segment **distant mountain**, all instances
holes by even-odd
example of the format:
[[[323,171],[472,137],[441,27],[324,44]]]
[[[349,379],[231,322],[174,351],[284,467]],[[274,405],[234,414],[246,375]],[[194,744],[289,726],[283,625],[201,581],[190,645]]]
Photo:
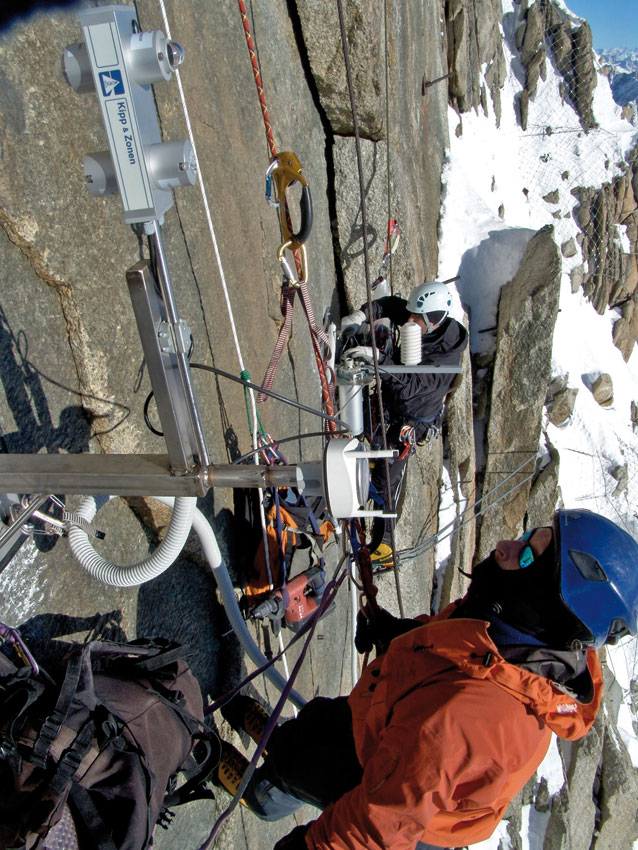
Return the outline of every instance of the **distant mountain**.
[[[625,105],[632,101],[638,101],[638,49],[612,48],[612,49],[599,52],[600,59],[611,67],[609,78],[614,100],[620,105]]]
[[[638,71],[630,73],[619,71],[614,76],[611,82],[611,86],[614,99],[619,105],[625,105],[632,101],[638,101]]]
[[[633,49],[623,48],[614,48],[600,51],[596,51],[604,62],[614,66],[618,69],[628,72],[634,72],[638,71],[638,47]]]

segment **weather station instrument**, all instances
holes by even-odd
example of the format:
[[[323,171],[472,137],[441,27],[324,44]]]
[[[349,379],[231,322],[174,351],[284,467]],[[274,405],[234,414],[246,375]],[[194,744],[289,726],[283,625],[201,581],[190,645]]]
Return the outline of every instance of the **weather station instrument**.
[[[113,5],[82,9],[78,14],[84,40],[66,47],[60,63],[63,79],[81,96],[92,93],[97,97],[109,149],[86,154],[83,162],[87,188],[94,196],[119,195],[125,221],[144,230],[156,262],[143,259],[127,269],[126,279],[166,445],[164,454],[0,454],[0,491],[16,497],[0,503],[0,558],[12,552],[21,527],[46,497],[16,495],[50,493],[174,497],[204,496],[210,487],[296,487],[300,492],[324,494],[329,512],[338,519],[365,514],[369,455],[358,440],[338,435],[327,440],[321,461],[278,466],[217,464],[211,462],[192,379],[188,356],[192,336],[188,322],[179,315],[161,231],[165,213],[173,204],[173,189],[197,183],[197,160],[189,140],[162,141],[152,85],[170,81],[185,57],[180,45],[160,31],[141,31],[134,6]]]

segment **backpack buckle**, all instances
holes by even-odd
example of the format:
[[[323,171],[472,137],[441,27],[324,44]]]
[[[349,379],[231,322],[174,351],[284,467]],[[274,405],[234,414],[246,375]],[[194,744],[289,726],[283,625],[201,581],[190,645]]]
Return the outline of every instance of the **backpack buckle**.
[[[30,761],[34,766],[45,769],[46,765],[46,761],[51,747],[57,736],[64,721],[64,717],[55,710],[43,723],[34,745]]]

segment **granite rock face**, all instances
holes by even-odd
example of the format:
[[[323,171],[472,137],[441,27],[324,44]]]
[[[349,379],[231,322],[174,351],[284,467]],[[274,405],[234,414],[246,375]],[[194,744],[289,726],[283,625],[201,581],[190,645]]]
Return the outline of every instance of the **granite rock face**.
[[[451,105],[461,113],[480,107],[487,113],[492,108],[498,123],[500,119],[500,90],[507,70],[502,45],[502,37],[500,25],[502,12],[499,4],[493,0],[483,3],[480,12],[470,0],[448,0],[445,4],[445,17],[447,33],[448,64],[450,73],[449,94]],[[483,68],[485,75],[485,87],[480,81]],[[488,91],[492,103],[488,102]]]
[[[500,120],[502,84],[508,71],[502,42],[509,32],[524,76],[519,115],[553,61],[563,76],[565,98],[575,106],[584,129],[593,128],[591,34],[587,25],[572,30],[561,8],[547,2],[516,4],[515,20],[503,20],[499,0],[386,3],[345,0],[343,7],[360,143],[356,141],[336,6],[315,1],[283,4],[252,0],[248,14],[276,148],[296,151],[313,194],[314,225],[307,245],[311,296],[317,320],[338,316],[364,302],[383,255],[388,217],[397,218],[403,235],[388,278],[393,292],[406,297],[414,284],[437,276],[442,173],[448,144],[448,106],[461,113],[478,108]],[[87,192],[82,173],[82,156],[106,145],[95,97],[76,94],[52,74],[63,48],[81,38],[76,9],[70,7],[24,19],[0,34],[0,322],[0,429],[9,452],[162,453],[164,441],[147,428],[143,411],[150,384],[125,283],[126,271],[147,247],[123,220],[119,198],[96,199]],[[168,2],[170,31],[187,53],[180,71],[198,155],[200,188],[179,189],[162,229],[180,314],[187,319],[195,342],[193,360],[237,375],[243,367],[260,383],[282,323],[280,237],[276,213],[263,202],[264,179],[270,153],[239,11],[233,0]],[[445,436],[420,448],[409,465],[406,492],[397,531],[398,549],[425,551],[402,562],[399,573],[407,617],[461,596],[477,547],[476,524],[470,521],[452,536],[447,569],[436,575],[432,540],[439,528],[439,502],[452,491],[457,520],[469,517],[477,500],[538,451],[550,373],[550,333],[556,315],[561,252],[548,228],[531,237],[523,262],[501,294],[496,356],[490,364],[464,357],[462,381],[447,403]],[[95,583],[70,556],[65,541],[28,543],[0,577],[0,617],[15,623],[51,611],[79,617],[116,608],[129,635],[159,633],[195,646],[198,677],[207,696],[216,696],[239,678],[246,663],[229,629],[201,548],[192,538],[180,560],[161,577],[137,589],[117,589]],[[566,786],[554,799],[532,780],[508,812],[513,846],[517,846],[523,800],[550,814],[544,850],[595,850],[630,845],[632,770],[610,710],[583,743],[561,746]],[[601,312],[611,305],[620,311],[613,336],[627,360],[638,335],[636,248],[638,175],[635,158],[622,176],[596,190],[584,186],[577,195],[583,266],[571,276]],[[243,392],[237,384],[196,372],[195,384],[210,454],[223,464],[252,445]],[[500,537],[518,535],[524,521],[546,525],[560,497],[556,481],[560,459],[547,444],[548,463],[490,515],[479,531],[478,554],[484,556]],[[125,564],[154,547],[164,532],[165,517],[152,500],[143,505],[113,500],[100,516],[110,557]],[[323,637],[299,683],[303,693],[333,695],[350,689],[348,605],[322,621]],[[291,334],[273,388],[311,408],[320,406],[319,381],[305,321],[297,302]],[[235,579],[247,557],[229,489],[214,488],[201,503]],[[288,821],[265,826],[242,814],[223,833],[219,847],[269,847],[292,826]],[[197,803],[156,841],[158,847],[200,846],[211,825],[210,803]],[[321,430],[316,416],[270,401],[259,409],[265,428],[278,438]],[[175,82],[153,87],[165,140],[185,139],[188,128]],[[158,3],[140,0],[135,4],[142,29],[165,29]],[[318,438],[287,443],[288,460],[317,459],[323,441]],[[390,572],[379,577],[381,602],[397,613],[396,583]],[[618,223],[625,226],[632,252],[621,252],[615,236]],[[539,314],[547,331],[541,340],[532,330]],[[227,305],[235,316],[240,352],[236,348]],[[261,696],[273,705],[277,695],[266,685]],[[601,243],[603,267],[593,261]]]
[[[546,227],[533,236],[529,243],[517,274],[501,291],[496,349],[490,397],[490,407],[486,438],[486,457],[483,487],[485,493],[495,491],[494,499],[503,494],[498,489],[505,478],[513,475],[512,483],[521,482],[532,473],[540,435],[544,402],[551,369],[551,335],[537,333],[538,323],[541,318],[552,328],[557,315],[561,264],[551,227]],[[530,488],[529,482],[520,486],[500,503],[498,511],[491,511],[482,524],[478,550],[478,557],[486,557],[499,539],[515,539],[521,534]]]
[[[526,127],[526,105],[535,94],[539,78],[545,79],[547,61],[553,61],[564,81],[564,97],[569,100],[580,117],[585,132],[596,125],[592,109],[593,93],[597,83],[592,46],[591,29],[586,21],[576,25],[564,9],[548,0],[531,4],[524,0],[517,3],[516,16],[515,42],[524,71],[524,88],[521,94],[521,114],[523,127]]]
[[[619,311],[619,319],[614,323],[613,340],[627,361],[638,338],[638,315],[636,311],[638,276],[638,267],[636,263],[636,246],[638,242],[638,220],[635,190],[638,167],[637,152],[635,148],[629,155],[624,172],[612,181],[604,184],[598,189],[583,187],[575,192],[578,202],[575,212],[575,218],[582,232],[581,248],[586,265],[578,282],[598,312],[602,314],[609,306]],[[620,244],[618,237],[624,231],[630,250]]]

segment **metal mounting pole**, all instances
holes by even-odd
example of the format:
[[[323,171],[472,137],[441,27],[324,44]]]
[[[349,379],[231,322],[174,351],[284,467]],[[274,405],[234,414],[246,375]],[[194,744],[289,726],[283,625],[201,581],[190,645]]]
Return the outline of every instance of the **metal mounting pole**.
[[[196,468],[183,475],[174,475],[170,458],[167,454],[139,455],[96,454],[82,453],[78,454],[44,454],[32,455],[0,454],[0,490],[21,493],[51,493],[136,496],[204,496],[211,487],[236,487],[259,488],[303,486],[303,472],[297,465],[260,466],[227,464]]]
[[[145,223],[145,230],[154,243],[157,259],[159,283],[170,329],[183,387],[187,397],[190,417],[199,453],[199,459],[201,466],[206,467],[210,464],[210,460],[194,390],[188,359],[188,349],[190,341],[184,340],[180,331],[183,326],[180,320],[171,282],[170,274],[160,228],[157,220]]]

